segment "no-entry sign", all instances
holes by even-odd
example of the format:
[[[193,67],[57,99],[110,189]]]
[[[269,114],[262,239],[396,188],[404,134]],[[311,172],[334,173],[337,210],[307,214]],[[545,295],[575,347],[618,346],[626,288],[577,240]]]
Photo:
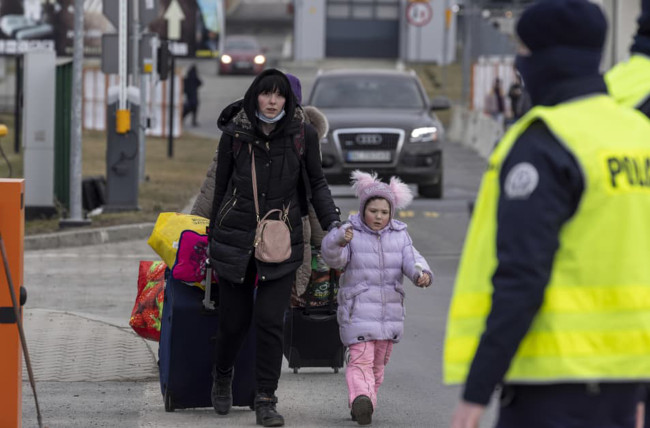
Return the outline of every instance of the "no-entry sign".
[[[406,11],[406,15],[408,23],[418,27],[427,25],[431,21],[433,13],[431,5],[428,1],[411,1],[408,5]]]

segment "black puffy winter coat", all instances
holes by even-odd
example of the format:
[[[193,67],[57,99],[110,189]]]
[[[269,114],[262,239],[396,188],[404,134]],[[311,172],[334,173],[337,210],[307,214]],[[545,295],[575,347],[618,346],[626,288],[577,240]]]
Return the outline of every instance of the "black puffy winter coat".
[[[260,218],[270,210],[290,206],[288,218],[291,230],[291,256],[287,261],[276,264],[264,263],[256,260],[259,281],[275,279],[294,272],[302,263],[303,253],[302,217],[301,208],[309,195],[323,229],[340,219],[321,167],[318,138],[315,130],[296,115],[295,100],[291,97],[286,98],[285,109],[286,115],[268,136],[263,133],[255,115],[257,104],[249,90],[243,100],[231,104],[220,115],[218,124],[223,133],[219,144],[210,235],[210,254],[211,262],[219,277],[234,283],[243,283],[249,260],[253,257],[255,231],[257,223],[253,195],[250,146],[255,153],[255,157]],[[294,136],[299,132],[303,125],[305,136],[304,154],[300,157],[294,143]],[[267,73],[280,73],[275,70],[267,70],[258,76],[252,86]]]

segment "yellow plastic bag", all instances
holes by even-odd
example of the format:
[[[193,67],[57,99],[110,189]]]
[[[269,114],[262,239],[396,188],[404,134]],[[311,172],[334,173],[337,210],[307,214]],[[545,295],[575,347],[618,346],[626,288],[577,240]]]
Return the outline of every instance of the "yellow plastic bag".
[[[168,266],[173,267],[176,260],[176,256],[178,249],[179,240],[182,232],[186,230],[192,230],[200,234],[206,234],[206,229],[209,225],[209,219],[194,215],[171,212],[164,212],[159,214],[153,230],[147,242],[151,247],[162,259]]]

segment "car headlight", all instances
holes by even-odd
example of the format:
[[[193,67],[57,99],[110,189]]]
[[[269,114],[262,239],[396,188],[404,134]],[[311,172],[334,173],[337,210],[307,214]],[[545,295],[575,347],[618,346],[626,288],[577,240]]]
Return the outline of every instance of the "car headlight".
[[[229,64],[232,62],[232,58],[230,55],[226,54],[225,54],[221,56],[221,62],[225,64]]]
[[[438,129],[435,127],[422,127],[413,129],[411,133],[410,142],[426,142],[437,141],[438,137]]]
[[[256,55],[254,59],[255,64],[256,64],[260,65],[265,63],[266,59],[264,55]]]

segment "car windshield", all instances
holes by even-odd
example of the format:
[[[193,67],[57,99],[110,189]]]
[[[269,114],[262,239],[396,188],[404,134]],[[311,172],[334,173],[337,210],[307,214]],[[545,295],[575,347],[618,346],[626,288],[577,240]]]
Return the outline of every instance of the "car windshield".
[[[316,84],[311,104],[319,108],[370,108],[393,109],[424,109],[424,101],[416,81],[411,78],[388,76],[364,76],[348,76],[324,77]]]
[[[255,42],[251,40],[246,40],[243,39],[239,40],[227,40],[225,43],[225,49],[230,50],[257,50],[257,46]]]

